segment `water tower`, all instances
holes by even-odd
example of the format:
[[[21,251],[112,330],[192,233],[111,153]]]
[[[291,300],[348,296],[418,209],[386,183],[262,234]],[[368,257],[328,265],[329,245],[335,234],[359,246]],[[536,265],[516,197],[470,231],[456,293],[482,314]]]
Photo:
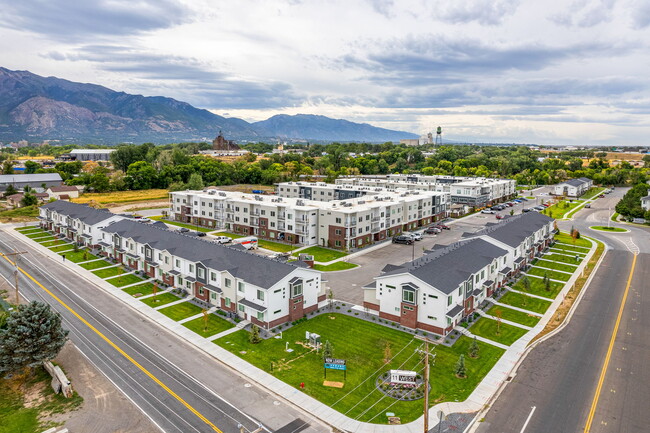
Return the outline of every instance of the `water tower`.
[[[435,144],[438,145],[442,145],[442,129],[439,125],[437,128],[436,136],[436,140]]]

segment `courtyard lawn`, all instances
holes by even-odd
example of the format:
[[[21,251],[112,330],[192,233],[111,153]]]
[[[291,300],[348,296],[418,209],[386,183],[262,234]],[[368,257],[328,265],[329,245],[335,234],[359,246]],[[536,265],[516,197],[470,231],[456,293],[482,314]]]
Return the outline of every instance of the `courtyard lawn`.
[[[577,269],[577,265],[564,263],[560,263],[552,261],[546,260],[537,260],[534,266],[546,268],[573,273]]]
[[[327,262],[341,258],[347,256],[348,254],[342,251],[334,250],[322,247],[317,246],[313,246],[300,251],[293,254],[296,256],[300,253],[308,254],[313,256],[315,261],[322,262]]]
[[[138,297],[152,294],[154,285],[151,283],[145,283],[134,286],[123,289],[123,292],[135,297]],[[159,293],[161,291],[159,288]]]
[[[203,309],[192,303],[188,301],[186,302],[177,304],[158,310],[160,312],[175,321],[178,321],[201,313]]]
[[[527,290],[524,289],[521,279],[513,286],[513,289],[539,296],[554,299],[562,289],[565,284],[552,281],[549,282],[549,286],[550,290],[546,291],[542,279],[531,277],[529,277],[530,284],[530,288]]]
[[[115,266],[115,267],[93,271],[94,274],[99,277],[104,279],[109,277],[116,276],[121,273],[122,273],[123,275],[124,271],[120,266]]]
[[[493,305],[486,313],[495,317],[500,313],[502,319],[518,323],[526,326],[533,327],[540,321],[540,317],[535,316],[515,310],[501,306]]]
[[[314,267],[315,270],[326,272],[335,271],[339,271],[351,269],[358,267],[359,265],[351,263],[345,262],[336,262],[329,265],[323,265],[315,264]]]
[[[160,293],[153,297],[149,297],[140,301],[151,307],[156,307],[170,303],[182,299],[170,293],[164,292],[166,293]]]
[[[141,282],[145,280],[136,275],[132,274],[127,274],[129,275],[124,275],[120,277],[115,277],[106,281],[108,282],[116,287],[121,287]]]
[[[553,254],[559,253],[566,254],[574,256],[577,254],[584,258],[590,250],[579,247],[572,247],[574,246],[558,243],[556,242],[551,248],[550,253]]]
[[[578,201],[574,201],[570,203],[568,200],[563,200],[547,208],[543,213],[553,218],[557,219],[561,219],[564,215],[582,205],[582,202]]]
[[[497,320],[490,319],[485,317],[481,317],[468,329],[474,334],[509,346],[528,332],[527,330],[511,325],[503,323],[499,324]]]
[[[547,301],[518,293],[508,292],[499,299],[499,302],[505,304],[537,313],[544,314],[551,304],[551,300]]]
[[[27,237],[31,239],[42,237],[45,235],[50,235],[51,237],[55,237],[48,232],[39,229],[39,231],[35,232],[31,232],[24,234]]]
[[[43,246],[48,248],[50,247],[62,245],[66,244],[67,242],[65,241],[52,238],[53,239],[35,240]]]
[[[62,245],[51,247],[48,248],[53,252],[59,252],[70,251],[74,252],[73,249],[74,249],[74,245],[70,244],[65,244],[67,245]]]
[[[416,350],[422,344],[407,333],[352,317],[338,314],[322,314],[284,331],[281,339],[270,338],[254,345],[249,342],[249,332],[242,330],[218,339],[215,343],[252,364],[338,411],[363,422],[387,424],[385,413],[389,411],[400,417],[402,423],[408,423],[420,417],[422,412],[422,400],[408,402],[395,400],[378,391],[375,386],[375,378],[388,370],[399,368],[421,372],[423,367]],[[435,362],[431,368],[431,402],[464,401],[490,370],[503,353],[502,349],[478,341],[480,357],[473,359],[466,356],[472,339],[462,336],[452,347],[438,346],[432,348],[436,355]],[[317,353],[299,344],[304,341],[305,331],[319,333],[323,342],[328,341],[332,344],[334,355],[347,361],[347,379],[342,389],[323,386],[323,368],[322,353]],[[454,375],[454,366],[460,355],[464,353],[467,376],[461,380]],[[326,378],[331,381],[343,381],[343,371],[329,370]],[[390,347],[390,360],[388,364],[384,363],[386,347]],[[287,353],[284,345],[288,343],[293,352]],[[302,381],[306,385],[303,391],[298,386]]]
[[[207,329],[205,326],[205,322],[203,316],[184,323],[183,325],[194,332],[206,338],[220,333],[233,327],[233,324],[215,314],[208,314],[208,318]]]
[[[605,188],[599,187],[592,187],[580,197],[580,199],[587,200],[587,199],[591,199],[598,196],[599,195],[605,190]]]
[[[87,263],[83,263],[78,266],[80,266],[87,270],[90,270],[102,268],[110,266],[115,264],[105,260],[98,260],[91,262]]]
[[[589,240],[580,238],[575,240],[575,244],[573,238],[568,234],[563,232],[555,235],[555,241],[572,246],[575,245],[575,246],[591,248],[591,244]],[[588,251],[588,249],[584,249],[584,251]]]
[[[543,256],[542,259],[544,260],[548,260],[565,263],[570,264],[576,266],[580,264],[584,256],[579,255],[578,259],[576,262],[575,254],[568,256],[560,254],[555,254],[551,253]],[[562,253],[565,254],[567,253]]]
[[[297,246],[293,245],[280,243],[266,240],[258,239],[258,246],[261,248],[267,249],[272,251],[285,253],[293,250]]]
[[[86,252],[86,256],[84,258],[84,252],[85,251],[81,250],[77,252],[71,252],[65,253],[66,257],[66,260],[73,261],[71,262],[77,263],[91,260],[98,259],[98,257],[88,252]],[[62,254],[64,253],[59,253]]]
[[[571,274],[567,274],[550,270],[534,267],[527,271],[527,274],[541,277],[548,276],[551,280],[567,281],[571,278]]]
[[[152,216],[148,219],[165,222],[163,223],[167,224],[187,228],[191,230],[196,231],[208,233],[214,230],[213,228],[207,228],[191,224],[174,221],[165,219],[161,216]]]

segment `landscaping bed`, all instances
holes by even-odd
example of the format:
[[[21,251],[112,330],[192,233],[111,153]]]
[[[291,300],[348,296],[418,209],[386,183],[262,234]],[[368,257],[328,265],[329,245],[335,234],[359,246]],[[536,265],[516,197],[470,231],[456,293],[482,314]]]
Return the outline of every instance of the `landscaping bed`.
[[[187,322],[183,323],[184,326],[203,337],[209,337],[220,333],[234,327],[233,324],[215,314],[208,314],[208,319],[207,328],[205,328],[205,322],[203,317],[200,317]]]
[[[116,287],[121,287],[140,282],[145,280],[136,275],[132,274],[127,274],[107,280],[105,280]]]
[[[422,344],[406,333],[352,317],[339,314],[321,314],[283,331],[282,339],[271,338],[256,344],[249,343],[249,333],[241,330],[214,341],[220,346],[297,389],[302,381],[305,385],[303,392],[343,413],[362,422],[387,424],[386,410],[401,418],[401,423],[408,423],[420,417],[422,412],[422,401],[398,401],[386,396],[374,386],[377,376],[391,369],[422,371],[422,364],[415,350]],[[431,348],[436,355],[435,362],[431,368],[431,387],[430,396],[432,404],[448,401],[464,401],[490,370],[503,353],[502,349],[479,341],[479,356],[476,360],[467,356],[472,340],[462,335],[453,347],[439,345]],[[332,344],[334,356],[347,360],[347,379],[342,389],[323,386],[323,353],[316,353],[296,343],[304,341],[305,331],[320,333],[323,344],[328,339]],[[465,355],[466,378],[456,378],[454,366],[461,354]],[[330,370],[326,379],[343,382],[343,372]],[[390,352],[389,362],[385,364],[387,344]],[[284,350],[287,343],[293,352],[289,353]]]
[[[293,254],[296,256],[301,253],[308,254],[313,256],[315,261],[322,262],[327,262],[341,258],[347,256],[348,254],[342,251],[334,250],[317,246],[310,247]]]
[[[512,292],[508,292],[499,299],[499,302],[519,308],[542,314],[544,314],[551,304],[551,301],[547,301],[522,294]]]
[[[202,308],[188,301],[188,302],[181,303],[177,304],[158,310],[160,312],[173,320],[178,321],[201,313],[203,310]]]
[[[471,326],[470,331],[474,334],[509,346],[528,332],[529,331],[512,325],[502,323],[499,324],[497,320],[490,319],[485,317],[481,317]]]
[[[498,317],[498,313],[500,313],[502,319],[514,322],[521,324],[525,326],[533,327],[540,321],[540,317],[531,315],[523,312],[508,308],[498,305],[493,305],[486,313],[493,316]]]
[[[105,267],[114,265],[113,263],[106,260],[99,260],[91,262],[79,264],[79,267],[80,266],[87,270],[91,270]]]
[[[122,288],[123,292],[127,293],[132,296],[138,297],[153,294],[153,287],[154,287],[153,283],[144,283],[134,286],[123,289]],[[158,292],[161,292],[160,288]]]
[[[140,299],[140,301],[151,307],[156,307],[170,303],[179,300],[180,298],[170,293],[164,292],[166,293],[160,293],[153,297],[149,297],[144,299]]]

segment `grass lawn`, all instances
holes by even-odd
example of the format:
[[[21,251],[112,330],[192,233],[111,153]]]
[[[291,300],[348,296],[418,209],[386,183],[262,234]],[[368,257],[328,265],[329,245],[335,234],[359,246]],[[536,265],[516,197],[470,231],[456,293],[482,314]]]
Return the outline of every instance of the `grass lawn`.
[[[627,232],[627,230],[622,228],[617,227],[597,226],[591,226],[590,229],[601,231],[612,232]]]
[[[25,235],[40,232],[46,232],[37,226],[27,226],[25,227],[17,227],[13,229],[17,231],[20,233]]]
[[[115,277],[106,281],[117,287],[122,287],[127,285],[134,284],[145,280],[136,275],[132,274],[127,274],[129,275],[124,275],[120,277]]]
[[[177,304],[158,310],[160,312],[173,320],[178,321],[201,313],[202,309],[194,304],[187,302]]]
[[[28,206],[10,210],[0,211],[0,222],[19,222],[34,221],[39,214],[39,207],[35,205],[33,206]]]
[[[217,334],[233,327],[233,324],[215,314],[209,314],[207,328],[205,326],[204,318],[202,317],[183,323],[184,326],[203,337],[208,337]]]
[[[546,260],[538,260],[535,264],[535,266],[546,268],[573,273],[577,269],[577,265],[573,265],[565,263],[559,263]]]
[[[499,302],[519,308],[542,314],[550,307],[552,301],[547,301],[518,293],[508,292],[499,299]]]
[[[54,252],[61,252],[69,250],[72,252],[74,247],[72,244],[67,244],[65,245],[61,245],[57,246],[49,247],[50,250]]]
[[[158,293],[155,297],[151,297],[143,299],[140,301],[151,307],[156,307],[170,303],[179,300],[180,298],[170,293]]]
[[[543,278],[546,274],[551,280],[567,281],[571,278],[571,274],[567,274],[550,270],[534,267],[527,271],[527,274],[531,275],[535,275]]]
[[[485,317],[481,317],[468,329],[474,334],[509,346],[528,332],[527,330],[511,325],[503,323],[499,324],[497,320],[490,319]]]
[[[293,250],[296,246],[294,245],[286,244],[259,239],[258,242],[258,246],[262,248],[277,252],[289,252]]]
[[[48,235],[54,238],[54,236],[50,234],[51,233],[39,229],[39,231],[35,232],[31,232],[24,234],[27,237],[31,239],[37,238],[39,237],[43,237],[46,235]]]
[[[555,241],[565,244],[591,248],[591,242],[586,239],[576,239],[574,244],[573,238],[569,234],[563,233],[559,233],[555,235]]]
[[[227,232],[219,232],[215,233],[211,233],[215,236],[225,236],[235,239],[239,238],[244,237],[243,235],[239,235]]]
[[[150,189],[148,190],[120,191],[105,193],[85,193],[80,197],[72,199],[71,201],[77,203],[85,203],[94,202],[102,204],[117,203],[126,203],[139,201],[158,200],[166,200],[169,196],[169,191],[165,189]]]
[[[90,270],[107,267],[108,266],[114,265],[114,264],[108,261],[104,260],[99,260],[91,262],[81,264],[79,265],[85,269]]]
[[[103,269],[97,271],[93,271],[94,274],[101,278],[106,278],[114,276],[116,276],[121,273],[124,273],[123,268],[122,270],[120,266],[116,266],[111,268]]]
[[[319,264],[314,265],[314,269],[325,272],[332,271],[338,271],[352,269],[358,267],[359,265],[351,263],[345,262],[336,262],[329,265],[317,265]]]
[[[550,291],[546,291],[544,287],[543,280],[537,278],[529,277],[530,285],[530,290],[525,290],[520,279],[513,287],[516,291],[517,290],[535,295],[553,299],[555,298],[564,286],[564,284],[552,281],[549,282]]]
[[[579,247],[574,247],[570,245],[555,243],[551,248],[551,253],[562,252],[560,253],[569,254],[575,256],[575,254],[579,254],[583,259],[589,251],[589,250]],[[553,251],[555,250],[562,250],[560,251]]]
[[[394,412],[404,424],[421,417],[422,401],[404,402],[387,397],[375,388],[375,378],[390,369],[422,370],[420,359],[415,351],[421,344],[410,335],[396,330],[341,314],[322,314],[284,331],[282,339],[271,338],[254,345],[249,342],[249,333],[243,330],[230,334],[215,341],[220,346],[288,384],[352,418],[357,418],[363,422],[387,424],[386,411]],[[461,380],[454,375],[454,365],[461,354],[467,355],[472,339],[462,336],[453,347],[436,346],[433,350],[436,355],[435,363],[431,368],[431,402],[464,401],[501,356],[504,350],[478,341],[480,356],[476,359],[465,357],[467,377]],[[342,389],[323,386],[323,371],[322,354],[311,351],[296,343],[304,340],[305,331],[315,332],[321,335],[322,341],[331,341],[335,357],[347,360],[347,379]],[[328,380],[343,381],[343,372],[329,370]],[[385,350],[389,346],[391,362],[384,364]],[[284,350],[286,342],[294,351],[289,353]],[[298,389],[301,382],[305,383],[304,391]]]
[[[51,238],[45,238],[43,239],[36,239],[35,241],[39,243],[43,246],[48,248],[51,247],[65,244],[68,242],[59,239]]]
[[[614,212],[610,218],[610,220],[616,222],[618,220],[618,216],[619,216],[618,212]]]
[[[199,226],[197,227],[196,225],[178,222],[165,219],[161,216],[153,216],[149,217],[151,220],[161,221],[167,224],[187,228],[194,231],[204,232],[207,233],[213,231],[213,229]]]
[[[605,189],[606,188],[598,187],[592,187],[580,197],[580,199],[587,200],[587,199],[591,199],[601,194]]]
[[[300,253],[310,254],[314,256],[314,260],[320,262],[327,262],[347,256],[348,254],[344,252],[321,247],[317,246],[313,246],[300,251],[294,254],[296,256]]]
[[[493,305],[486,313],[493,316],[498,317],[499,311],[502,319],[518,323],[526,326],[533,327],[539,322],[540,318],[532,315],[508,308],[496,305]]]
[[[567,200],[562,200],[546,209],[545,214],[551,217],[556,219],[560,219],[567,213],[575,209],[583,203],[575,200],[571,203]]]
[[[124,292],[129,294],[135,297],[145,296],[153,293],[153,288],[155,286],[151,283],[145,283],[134,286],[123,289]],[[161,291],[159,288],[159,292]]]
[[[66,260],[73,261],[71,262],[77,263],[91,260],[98,259],[98,257],[88,252],[87,252],[85,258],[84,256],[84,252],[85,251],[81,250],[77,252],[71,252],[65,253],[66,257]]]
[[[554,254],[550,253],[552,254],[547,254],[543,256],[542,260],[548,260],[571,264],[575,266],[579,265],[583,261],[584,256],[580,256],[576,262],[575,255],[570,257],[565,255],[558,254]]]

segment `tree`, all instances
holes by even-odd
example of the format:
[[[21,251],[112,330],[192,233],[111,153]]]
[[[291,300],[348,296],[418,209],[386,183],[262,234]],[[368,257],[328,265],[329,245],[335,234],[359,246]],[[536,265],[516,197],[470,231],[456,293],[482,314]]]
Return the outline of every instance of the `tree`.
[[[323,361],[324,359],[333,357],[333,347],[330,341],[328,340],[327,339],[323,347]]]
[[[479,345],[478,345],[476,337],[475,336],[468,350],[468,355],[472,358],[477,358],[479,354]]]
[[[38,200],[35,195],[33,195],[29,193],[25,193],[22,199],[21,200],[21,204],[23,207],[26,206],[33,206],[37,204]]]
[[[392,354],[391,347],[389,342],[387,342],[385,343],[384,352],[384,363],[387,364],[392,360]]]
[[[14,173],[13,166],[13,161],[9,160],[5,160],[2,165],[2,174],[6,174],[5,175]]]
[[[455,373],[457,377],[462,378],[466,377],[465,359],[463,354],[461,354],[455,366]]]
[[[25,165],[25,169],[24,173],[27,174],[31,174],[36,173],[37,170],[41,168],[41,165],[35,162],[31,161],[27,161],[23,164]]]
[[[543,279],[543,283],[545,291],[550,292],[551,288],[550,279],[548,275],[548,271],[545,271],[544,274]]]
[[[49,305],[36,301],[23,305],[19,305],[16,310],[12,312],[6,323],[6,329],[0,330],[0,373],[18,372],[28,368],[32,368],[45,361],[53,359],[59,352],[67,340],[68,330],[64,330],[61,325],[61,315],[51,310]]]
[[[251,331],[249,337],[249,342],[252,344],[256,344],[260,342],[261,340],[260,333],[260,329],[257,325],[253,324],[251,327]]]
[[[17,193],[17,191],[13,184],[9,184],[6,189],[5,192],[4,196],[7,197],[13,195]]]
[[[186,185],[186,189],[193,190],[201,190],[204,188],[204,184],[202,175],[199,173],[192,173],[190,176]]]
[[[330,288],[328,291],[327,298],[328,296],[328,305],[331,312],[333,308],[333,301],[334,297],[332,289]]]
[[[524,291],[528,292],[530,291],[531,283],[529,277],[526,275],[521,279],[522,287],[524,290]]]
[[[145,161],[138,161],[131,164],[126,171],[127,175],[127,184],[129,184],[131,188],[136,190],[149,189],[156,183],[157,177],[157,173],[151,164]]]

